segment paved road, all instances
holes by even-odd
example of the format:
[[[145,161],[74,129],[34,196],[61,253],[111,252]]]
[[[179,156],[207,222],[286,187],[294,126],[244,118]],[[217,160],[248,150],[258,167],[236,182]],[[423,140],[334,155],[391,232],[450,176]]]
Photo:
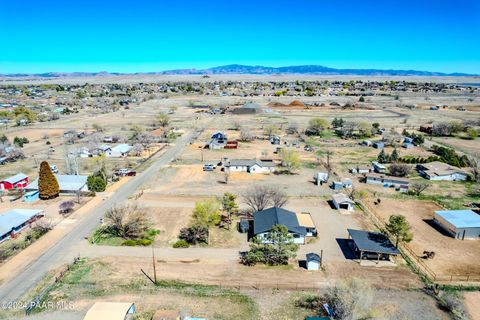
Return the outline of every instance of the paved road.
[[[200,131],[186,133],[180,138],[165,153],[154,156],[151,160],[153,164],[141,173],[117,190],[112,196],[108,198],[90,213],[78,221],[76,225],[71,232],[67,234],[59,241],[42,254],[9,282],[3,284],[0,288],[0,302],[14,301],[20,297],[30,289],[51,270],[68,261],[72,261],[74,257],[79,253],[74,251],[76,246],[80,242],[96,228],[105,211],[114,205],[122,202],[126,200],[133,194],[161,168],[177,157],[184,148],[200,134]]]

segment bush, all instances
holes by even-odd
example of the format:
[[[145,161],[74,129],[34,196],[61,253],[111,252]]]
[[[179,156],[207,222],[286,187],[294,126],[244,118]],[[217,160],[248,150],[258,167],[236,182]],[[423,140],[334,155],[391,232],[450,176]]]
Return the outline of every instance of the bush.
[[[124,246],[135,246],[137,245],[137,241],[132,239],[127,239],[129,240],[125,240],[122,244]]]
[[[87,185],[89,190],[92,191],[97,192],[101,192],[105,191],[106,187],[106,182],[104,178],[99,176],[92,176],[92,175],[87,178]]]
[[[143,246],[147,246],[151,245],[153,241],[150,239],[140,239],[142,240],[137,240],[137,245]]]
[[[46,145],[51,145],[51,142],[50,141],[46,141]]]
[[[201,226],[190,226],[192,227],[181,228],[179,236],[180,240],[185,240],[188,244],[208,243],[208,228]]]
[[[183,240],[179,240],[173,244],[173,248],[186,248],[190,247],[189,243],[187,241]]]

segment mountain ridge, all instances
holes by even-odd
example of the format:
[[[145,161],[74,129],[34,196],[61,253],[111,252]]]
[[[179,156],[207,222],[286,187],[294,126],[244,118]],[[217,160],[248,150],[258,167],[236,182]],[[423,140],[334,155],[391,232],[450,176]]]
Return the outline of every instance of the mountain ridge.
[[[341,75],[374,76],[480,76],[477,74],[459,73],[461,72],[450,73],[427,71],[392,69],[373,69],[333,68],[320,65],[305,65],[274,67],[270,67],[258,65],[254,66],[237,64],[231,64],[229,65],[219,66],[203,69],[177,69],[155,72],[122,73],[102,71],[100,72],[49,72],[32,74],[24,73],[0,74],[0,77],[29,77],[52,78],[105,76],[132,75],[193,75],[238,74],[266,75],[285,74],[314,75]]]

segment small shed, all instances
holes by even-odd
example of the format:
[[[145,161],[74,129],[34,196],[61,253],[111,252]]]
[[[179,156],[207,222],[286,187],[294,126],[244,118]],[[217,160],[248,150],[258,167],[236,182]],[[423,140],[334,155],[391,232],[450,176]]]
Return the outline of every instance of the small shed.
[[[370,260],[390,260],[390,256],[395,256],[400,254],[399,250],[391,243],[387,236],[382,233],[351,229],[347,229],[349,234],[349,238],[353,240],[354,251],[359,259]]]
[[[339,181],[333,181],[331,185],[331,188],[334,190],[342,190],[343,188],[343,183]]]
[[[374,142],[373,145],[374,148],[379,149],[383,149],[385,145],[383,142],[379,141],[378,142]]]
[[[346,178],[344,179],[343,180],[343,187],[347,189],[349,189],[353,187],[353,183],[351,179],[350,178]]]
[[[337,193],[339,194],[333,194],[332,197],[332,202],[334,206],[337,210],[343,209],[344,210],[350,211],[354,211],[354,208],[355,202],[342,193]]]
[[[306,256],[306,266],[307,270],[320,270],[321,264],[321,259],[319,255],[315,253],[307,253]]]
[[[449,210],[443,211],[435,211],[434,221],[455,238],[460,240],[471,239],[480,239],[480,215],[471,210]]]
[[[322,184],[327,182],[329,177],[329,174],[326,172],[317,172],[316,174],[315,172],[314,178],[313,176],[316,185],[322,185]]]

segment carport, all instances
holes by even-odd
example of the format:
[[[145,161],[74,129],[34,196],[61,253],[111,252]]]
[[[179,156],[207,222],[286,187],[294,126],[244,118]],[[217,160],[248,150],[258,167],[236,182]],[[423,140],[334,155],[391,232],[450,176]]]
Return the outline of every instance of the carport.
[[[390,260],[390,256],[395,256],[400,254],[399,250],[391,243],[387,236],[382,233],[351,229],[347,229],[349,234],[349,239],[353,240],[354,250],[360,260],[365,259],[369,259],[370,256],[375,256],[378,263],[382,257],[382,260]]]

